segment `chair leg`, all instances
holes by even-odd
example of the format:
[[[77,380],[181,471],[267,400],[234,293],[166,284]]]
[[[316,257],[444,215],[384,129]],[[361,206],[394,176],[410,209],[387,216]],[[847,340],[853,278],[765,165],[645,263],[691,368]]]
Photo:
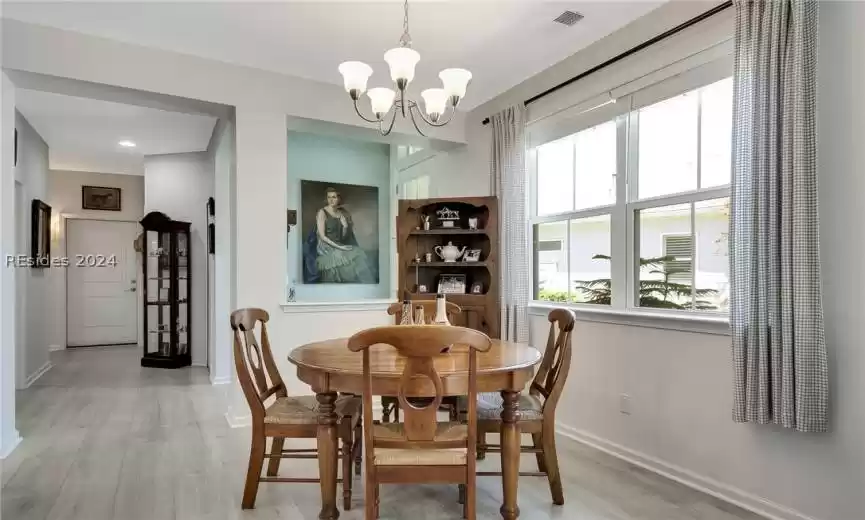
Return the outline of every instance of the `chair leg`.
[[[281,458],[270,458],[267,468],[267,476],[277,476],[278,474]],[[271,455],[281,454],[284,446],[285,438],[281,437],[274,437],[271,446]]]
[[[382,412],[382,423],[390,423],[390,410],[389,406],[384,397],[381,398]]]
[[[477,508],[476,500],[477,494],[476,483],[476,479],[475,475],[470,475],[466,485],[465,508],[464,515],[467,520],[476,520],[476,506]]]
[[[486,434],[479,432],[477,437],[476,458],[478,460],[485,460],[486,455],[486,451],[483,449],[482,445],[486,444]]]
[[[375,487],[375,519],[378,519],[380,516],[380,486],[376,480]]]
[[[549,428],[545,427],[542,436],[542,440],[545,464],[553,503],[556,505],[564,505],[564,500],[563,491],[557,456],[555,440],[555,434],[553,428]]]
[[[364,520],[376,520],[376,495],[375,491],[376,485],[372,473],[368,471],[365,478],[364,487],[365,500],[364,509]]]
[[[363,435],[362,422],[359,420],[354,433],[354,456],[355,474],[359,476],[361,475],[363,450]]]
[[[352,429],[350,423],[346,423],[346,434],[343,438],[342,443],[342,475],[344,510],[351,510],[352,488],[353,475],[352,470],[353,456]]]
[[[242,502],[242,509],[253,509],[261,476],[266,447],[266,439],[262,433],[253,428],[250,455],[248,466],[248,470],[243,493]]]
[[[543,453],[536,453],[536,459],[538,471],[542,473],[546,473],[547,471]],[[543,449],[543,441],[541,433],[532,433],[533,447],[536,449]]]

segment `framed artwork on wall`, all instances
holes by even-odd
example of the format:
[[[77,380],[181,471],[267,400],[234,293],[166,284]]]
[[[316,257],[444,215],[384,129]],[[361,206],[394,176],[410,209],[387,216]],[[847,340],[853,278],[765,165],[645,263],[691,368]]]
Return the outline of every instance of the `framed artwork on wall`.
[[[300,213],[303,284],[379,284],[379,196],[377,187],[306,180],[300,180],[301,206]]]
[[[121,211],[121,188],[90,186],[82,186],[82,209],[89,210]]]
[[[50,235],[51,207],[38,199],[33,199],[31,207],[31,255],[33,262],[33,267],[38,268],[50,267]]]

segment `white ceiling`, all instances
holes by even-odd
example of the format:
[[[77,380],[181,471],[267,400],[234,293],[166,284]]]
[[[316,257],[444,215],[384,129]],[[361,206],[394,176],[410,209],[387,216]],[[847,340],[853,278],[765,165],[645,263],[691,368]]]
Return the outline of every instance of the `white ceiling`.
[[[206,151],[217,118],[207,116],[186,114],[124,104],[29,90],[17,90],[16,95],[16,107],[48,144],[50,152],[50,168],[57,170],[86,170],[107,173],[143,174],[143,156],[148,155]],[[125,148],[118,145],[120,140],[129,140],[137,144],[136,148]]]
[[[356,1],[252,2],[239,0],[232,2],[4,2],[3,17],[76,31],[140,45],[174,51],[341,85],[337,65],[348,59],[366,61],[376,70],[370,85],[385,85],[391,83],[382,56],[385,50],[395,46],[402,33],[402,1]],[[419,87],[438,85],[437,72],[446,67],[464,67],[475,75],[462,109],[479,105],[661,5],[665,0],[597,0],[593,1],[491,0],[429,1],[410,1],[410,22],[414,48],[422,54],[415,81]],[[577,11],[586,17],[572,28],[551,22],[566,9]]]

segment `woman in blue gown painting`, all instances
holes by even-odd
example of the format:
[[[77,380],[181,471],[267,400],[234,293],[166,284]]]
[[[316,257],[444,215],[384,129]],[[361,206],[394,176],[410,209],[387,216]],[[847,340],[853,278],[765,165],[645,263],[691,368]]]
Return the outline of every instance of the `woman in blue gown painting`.
[[[326,191],[326,205],[317,211],[315,229],[311,231],[304,249],[304,273],[307,283],[353,283],[372,284],[377,283],[377,278],[363,249],[358,246],[355,236],[351,214],[342,206],[340,194],[335,188],[329,187]]]

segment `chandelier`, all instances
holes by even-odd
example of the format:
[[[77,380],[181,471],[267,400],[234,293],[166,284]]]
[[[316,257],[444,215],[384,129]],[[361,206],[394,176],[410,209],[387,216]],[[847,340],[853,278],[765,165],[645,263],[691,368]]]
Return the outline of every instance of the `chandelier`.
[[[348,61],[339,65],[338,70],[342,74],[345,88],[353,101],[356,113],[367,122],[377,123],[381,134],[388,135],[393,128],[398,113],[404,118],[408,117],[419,134],[425,135],[418,124],[417,117],[430,127],[441,127],[450,122],[460,101],[465,95],[467,86],[472,76],[468,70],[457,68],[443,69],[439,74],[443,88],[429,88],[421,92],[426,116],[418,103],[406,97],[406,90],[410,82],[414,79],[415,67],[420,59],[420,54],[411,48],[411,38],[409,32],[408,9],[408,0],[404,2],[404,31],[398,46],[385,52],[384,59],[389,66],[391,77],[397,89],[379,87],[366,90],[368,80],[374,70],[365,63],[357,61]],[[364,92],[369,96],[372,117],[367,117],[361,111],[357,103]],[[444,117],[448,105],[451,109],[448,117]]]

